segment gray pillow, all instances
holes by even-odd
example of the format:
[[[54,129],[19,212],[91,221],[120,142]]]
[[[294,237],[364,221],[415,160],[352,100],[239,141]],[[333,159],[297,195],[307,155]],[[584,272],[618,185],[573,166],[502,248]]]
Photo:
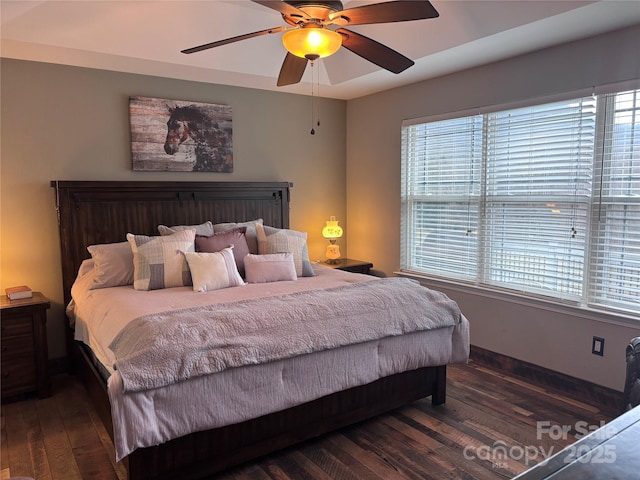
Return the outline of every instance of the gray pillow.
[[[94,270],[96,274],[89,289],[98,289],[133,284],[134,274],[133,254],[129,243],[125,241],[116,243],[91,245],[86,248],[91,255],[94,261]]]
[[[158,225],[158,230],[161,235],[170,235],[179,231],[189,230],[194,229],[196,230],[196,235],[205,236],[210,236],[214,234],[214,230],[213,225],[211,221],[207,221],[203,223],[198,225],[180,225],[168,227],[164,225]]]

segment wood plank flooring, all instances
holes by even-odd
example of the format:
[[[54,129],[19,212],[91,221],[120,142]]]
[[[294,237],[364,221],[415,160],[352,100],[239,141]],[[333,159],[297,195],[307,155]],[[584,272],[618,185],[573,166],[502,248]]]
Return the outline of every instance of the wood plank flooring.
[[[575,440],[590,427],[612,419],[616,414],[489,369],[472,361],[467,365],[452,366],[448,370],[447,403],[436,407],[425,399],[376,418],[262,458],[215,476],[210,480],[365,480],[448,479],[482,480],[509,479]],[[85,391],[75,378],[67,375],[55,375],[53,379],[53,395],[46,399],[30,398],[2,405],[0,463],[1,480],[14,476],[29,476],[39,480],[123,480],[127,477],[123,466],[115,463],[113,446],[106,431],[89,402]],[[565,438],[560,434],[563,425],[569,430]],[[546,422],[547,430],[540,429],[537,422]]]

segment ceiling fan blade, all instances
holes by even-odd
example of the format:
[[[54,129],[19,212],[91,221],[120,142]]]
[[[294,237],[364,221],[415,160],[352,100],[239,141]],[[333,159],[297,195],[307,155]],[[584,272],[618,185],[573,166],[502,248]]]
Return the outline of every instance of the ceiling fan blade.
[[[400,0],[366,5],[332,13],[328,15],[329,20],[336,23],[341,24],[340,17],[347,17],[349,25],[357,25],[383,23],[408,21],[432,18],[436,18],[440,15],[428,0]]]
[[[300,19],[309,19],[309,16],[303,11],[283,1],[277,0],[252,0],[253,2],[275,10],[279,12],[284,15],[288,15],[294,17],[300,17]]]
[[[362,35],[340,27],[340,29],[335,30],[342,35],[342,46],[365,59],[387,70],[398,74],[415,64],[412,60],[392,49],[376,41]]]
[[[299,57],[288,52],[281,68],[277,83],[277,86],[284,86],[299,83],[305,70],[308,60],[305,58]]]
[[[189,54],[198,52],[212,48],[228,44],[247,39],[263,35],[268,34],[278,33],[291,28],[286,26],[277,27],[263,30],[238,36],[233,37],[218,41],[209,43],[194,47],[186,49],[181,51],[182,53]]]

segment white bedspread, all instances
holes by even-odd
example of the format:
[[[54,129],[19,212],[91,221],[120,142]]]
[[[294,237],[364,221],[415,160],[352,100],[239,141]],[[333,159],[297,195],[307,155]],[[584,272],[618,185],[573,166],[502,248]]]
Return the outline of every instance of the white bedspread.
[[[125,392],[146,390],[229,369],[269,362],[382,338],[455,325],[461,322],[461,313],[456,303],[441,293],[426,289],[413,280],[402,278],[386,278],[373,282],[367,282],[264,298],[151,314],[133,320],[115,337],[110,346],[116,357],[115,365],[122,378]]]
[[[239,287],[229,288],[207,292],[193,292],[192,287],[179,287],[149,291],[137,291],[131,286],[89,290],[95,272],[87,268],[87,273],[76,280],[71,291],[73,300],[67,311],[69,318],[75,321],[75,339],[83,342],[90,346],[103,365],[112,372],[115,359],[113,352],[108,347],[118,333],[132,320],[144,315],[216,304],[228,303],[250,299],[280,296],[291,293],[333,287],[374,280],[376,277],[354,274],[315,264],[314,268],[316,273],[315,277],[302,277],[295,281],[285,281],[262,284],[249,284]],[[93,260],[85,260],[88,265]]]
[[[429,331],[422,331],[368,341],[349,346],[261,364],[229,369],[215,374],[202,376],[161,388],[136,392],[124,392],[122,377],[117,370],[109,378],[108,387],[112,410],[116,459],[120,460],[137,448],[155,445],[192,432],[240,422],[297,405],[331,393],[371,382],[388,375],[427,366],[467,361],[469,351],[469,332],[467,320],[462,316],[459,323]],[[135,318],[172,309],[181,309],[282,295],[288,293],[379,280],[374,277],[344,272],[315,265],[317,276],[301,278],[296,281],[244,286],[204,293],[197,293],[188,288],[175,288],[141,293],[128,286],[97,290],[87,290],[90,274],[78,279],[72,291],[74,301],[69,310],[76,322],[76,338],[90,345],[100,360],[110,369],[116,359],[108,346],[123,328]]]

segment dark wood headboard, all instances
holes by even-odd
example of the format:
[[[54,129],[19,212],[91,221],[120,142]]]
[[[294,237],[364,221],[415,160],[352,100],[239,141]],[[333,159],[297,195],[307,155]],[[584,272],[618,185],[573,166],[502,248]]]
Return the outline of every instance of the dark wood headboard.
[[[265,224],[280,228],[289,228],[290,182],[174,182],[112,181],[52,181],[51,185],[55,190],[61,246],[62,268],[65,305],[71,300],[70,291],[82,261],[90,256],[86,248],[88,245],[126,241],[126,233],[158,235],[157,225],[168,225],[200,224],[208,220],[214,223],[249,221],[258,218],[263,218]]]

